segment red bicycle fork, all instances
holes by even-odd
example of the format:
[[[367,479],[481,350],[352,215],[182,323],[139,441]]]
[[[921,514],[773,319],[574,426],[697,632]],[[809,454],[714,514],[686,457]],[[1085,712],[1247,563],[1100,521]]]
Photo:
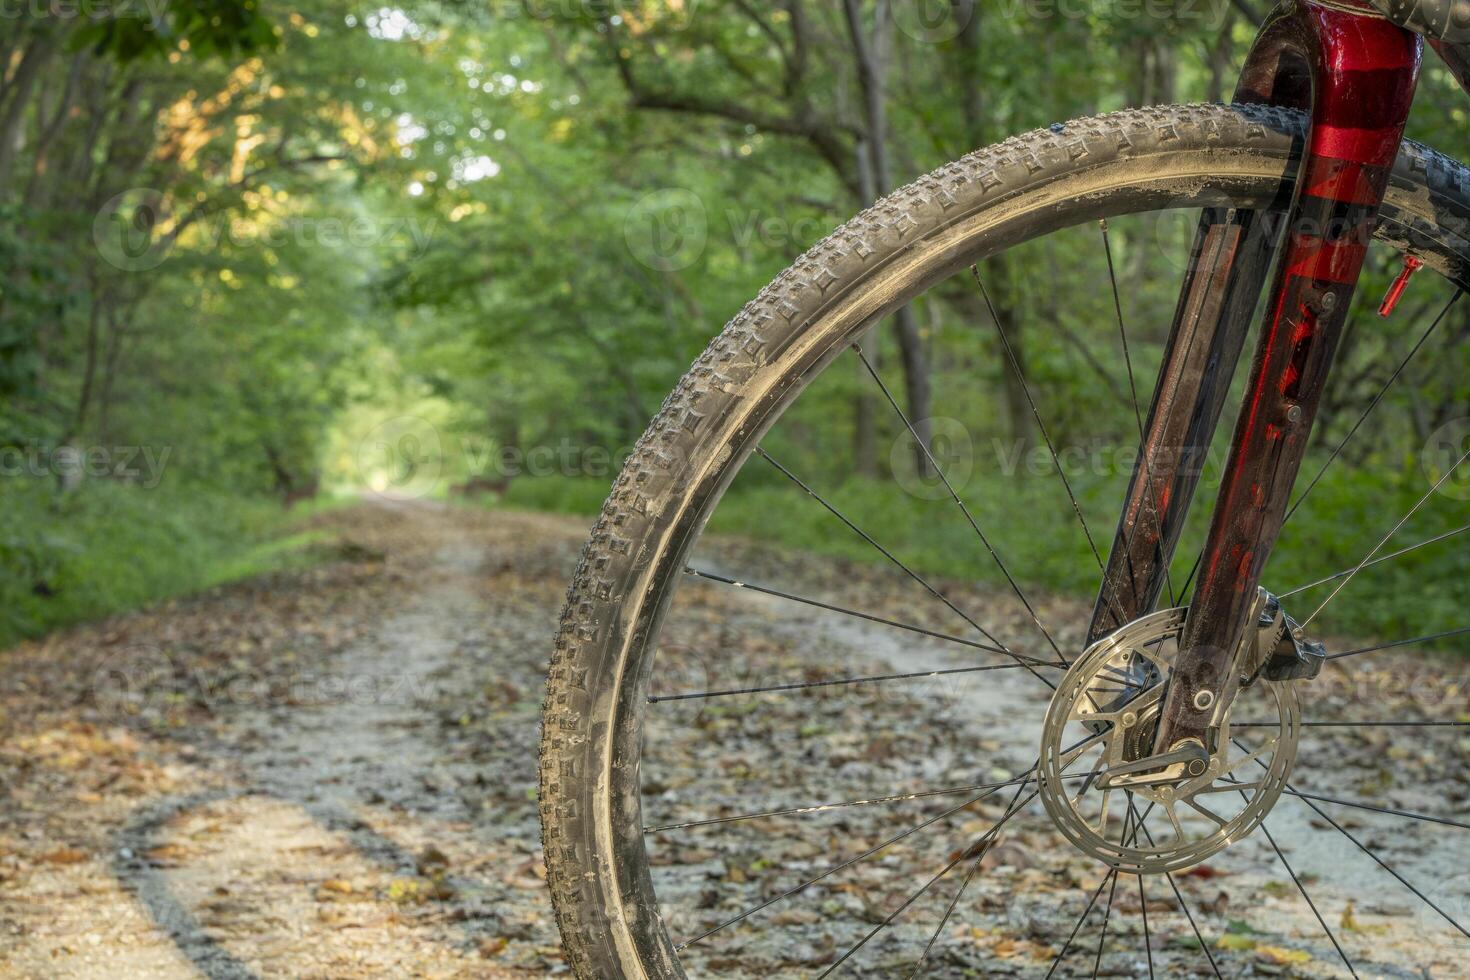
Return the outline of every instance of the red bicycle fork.
[[[1261,575],[1280,529],[1407,120],[1421,62],[1422,39],[1362,5],[1338,1],[1282,3],[1261,28],[1236,90],[1236,101],[1306,109],[1311,119],[1281,234],[1279,205],[1259,212],[1207,207],[1201,218],[1133,478],[1092,621],[1092,640],[1153,609],[1168,581],[1168,569],[1264,282],[1275,256],[1275,270],[1254,358],[1155,739],[1156,755],[1192,744],[1212,750],[1215,732],[1240,683],[1236,653],[1254,637]]]

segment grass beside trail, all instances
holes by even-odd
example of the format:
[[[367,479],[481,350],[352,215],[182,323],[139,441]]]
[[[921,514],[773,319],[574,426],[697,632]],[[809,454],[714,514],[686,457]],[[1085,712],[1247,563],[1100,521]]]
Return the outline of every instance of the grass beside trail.
[[[60,498],[50,480],[0,480],[0,510],[6,517],[0,532],[0,648],[63,627],[282,568],[313,563],[318,535],[289,531],[304,511],[286,514],[276,500],[239,499],[213,491],[167,487],[147,489],[103,481],[91,482]]]
[[[1326,476],[1285,528],[1266,574],[1265,586],[1279,592],[1355,566],[1431,485],[1415,467],[1375,478],[1345,467]],[[1055,478],[1023,478],[975,474],[959,489],[978,523],[1022,586],[1092,599],[1099,568],[1074,512]],[[1470,576],[1466,576],[1469,533],[1365,569],[1333,600],[1316,624],[1323,634],[1394,640],[1470,625]],[[812,482],[815,489],[911,567],[925,574],[1002,583],[1004,578],[953,501],[941,493],[921,500],[887,479]],[[880,563],[884,558],[814,501],[773,474],[743,473],[716,510],[708,531],[749,537],[816,554]],[[611,480],[557,478],[515,480],[499,506],[589,516],[598,513]],[[1107,558],[1126,479],[1076,477],[1071,481],[1099,554]],[[1446,494],[1432,497],[1379,553],[1386,554],[1466,524],[1464,501]],[[1177,589],[1187,578],[1205,531],[1205,522],[1217,483],[1207,473],[1171,576]],[[1333,590],[1330,583],[1290,598],[1287,608],[1303,619]],[[1440,642],[1439,647],[1470,652],[1470,642],[1463,636]],[[1318,467],[1309,459],[1302,471],[1315,473]]]

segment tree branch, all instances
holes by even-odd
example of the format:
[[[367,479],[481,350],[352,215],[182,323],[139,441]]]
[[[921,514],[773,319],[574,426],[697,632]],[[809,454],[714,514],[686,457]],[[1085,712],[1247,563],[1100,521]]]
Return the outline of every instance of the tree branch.
[[[704,93],[678,92],[651,88],[640,81],[633,69],[630,57],[620,46],[612,23],[606,22],[611,51],[618,74],[631,99],[634,108],[656,110],[721,118],[770,133],[794,137],[807,141],[829,165],[848,189],[860,197],[860,189],[850,161],[851,148],[838,132],[846,127],[820,121],[802,106],[797,115],[779,115],[761,111],[741,102],[718,98]]]

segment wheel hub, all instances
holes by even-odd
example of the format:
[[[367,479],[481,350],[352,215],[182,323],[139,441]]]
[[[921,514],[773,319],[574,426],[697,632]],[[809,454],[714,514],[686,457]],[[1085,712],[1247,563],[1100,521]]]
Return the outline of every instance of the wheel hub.
[[[1072,665],[1056,689],[1045,719],[1038,783],[1045,808],[1062,834],[1079,848],[1118,869],[1136,873],[1161,873],[1194,866],[1255,829],[1278,800],[1294,763],[1300,719],[1294,682],[1262,679],[1243,690],[1226,712],[1213,748],[1188,739],[1161,756],[1153,755],[1159,713],[1176,658],[1186,609],[1165,610],[1143,617],[1091,645]],[[1235,718],[1247,723],[1231,733]]]

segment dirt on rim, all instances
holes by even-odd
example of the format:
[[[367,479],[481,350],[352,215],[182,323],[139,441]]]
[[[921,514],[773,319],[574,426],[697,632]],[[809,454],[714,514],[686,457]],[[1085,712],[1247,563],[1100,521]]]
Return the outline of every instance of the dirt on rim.
[[[326,565],[224,588],[0,653],[0,975],[22,977],[519,977],[567,973],[546,894],[534,791],[542,675],[565,586],[587,528],[581,520],[421,503],[361,506],[314,519],[339,542]],[[1148,976],[1211,976],[1211,957],[1225,976],[1347,976],[1345,956],[1362,976],[1458,977],[1470,945],[1366,855],[1370,849],[1461,923],[1470,909],[1470,831],[1321,803],[1326,818],[1289,799],[1267,824],[1333,933],[1329,938],[1260,834],[1169,886],[1121,877],[1107,935],[1094,912],[1058,975]],[[857,799],[862,789],[910,792],[1023,768],[1029,742],[994,736],[995,723],[1046,701],[1009,678],[918,684],[879,702],[827,691],[671,703],[650,722],[644,805],[649,824],[672,824],[763,805]],[[941,669],[965,663],[963,649],[711,581],[685,589],[670,620],[656,694],[749,685],[751,677],[821,681],[852,674]],[[696,934],[955,803],[949,798],[755,821],[650,834],[650,853],[675,938]],[[918,836],[690,949],[694,975],[819,975],[1005,808],[997,798],[962,809],[948,833]],[[1057,843],[1035,805],[996,840],[936,943],[927,976],[1043,976],[1103,870]],[[1460,730],[1320,729],[1303,741],[1300,789],[1464,821],[1470,741]],[[1322,680],[1308,718],[1469,718],[1465,667],[1408,656]],[[879,571],[819,564],[730,541],[704,550],[707,569],[953,631]],[[855,975],[905,975],[953,894],[959,875],[912,906],[908,928],[886,930],[849,963]],[[951,596],[991,613],[1005,597],[956,584]],[[1055,621],[1079,620],[1074,604],[1050,600],[1037,611]],[[997,615],[1001,638],[1024,637],[1028,623]],[[871,731],[877,705],[898,724]],[[1139,928],[1145,906],[1152,926],[1147,950]],[[737,677],[719,651],[741,651]],[[1210,956],[1182,913],[1192,911]]]

